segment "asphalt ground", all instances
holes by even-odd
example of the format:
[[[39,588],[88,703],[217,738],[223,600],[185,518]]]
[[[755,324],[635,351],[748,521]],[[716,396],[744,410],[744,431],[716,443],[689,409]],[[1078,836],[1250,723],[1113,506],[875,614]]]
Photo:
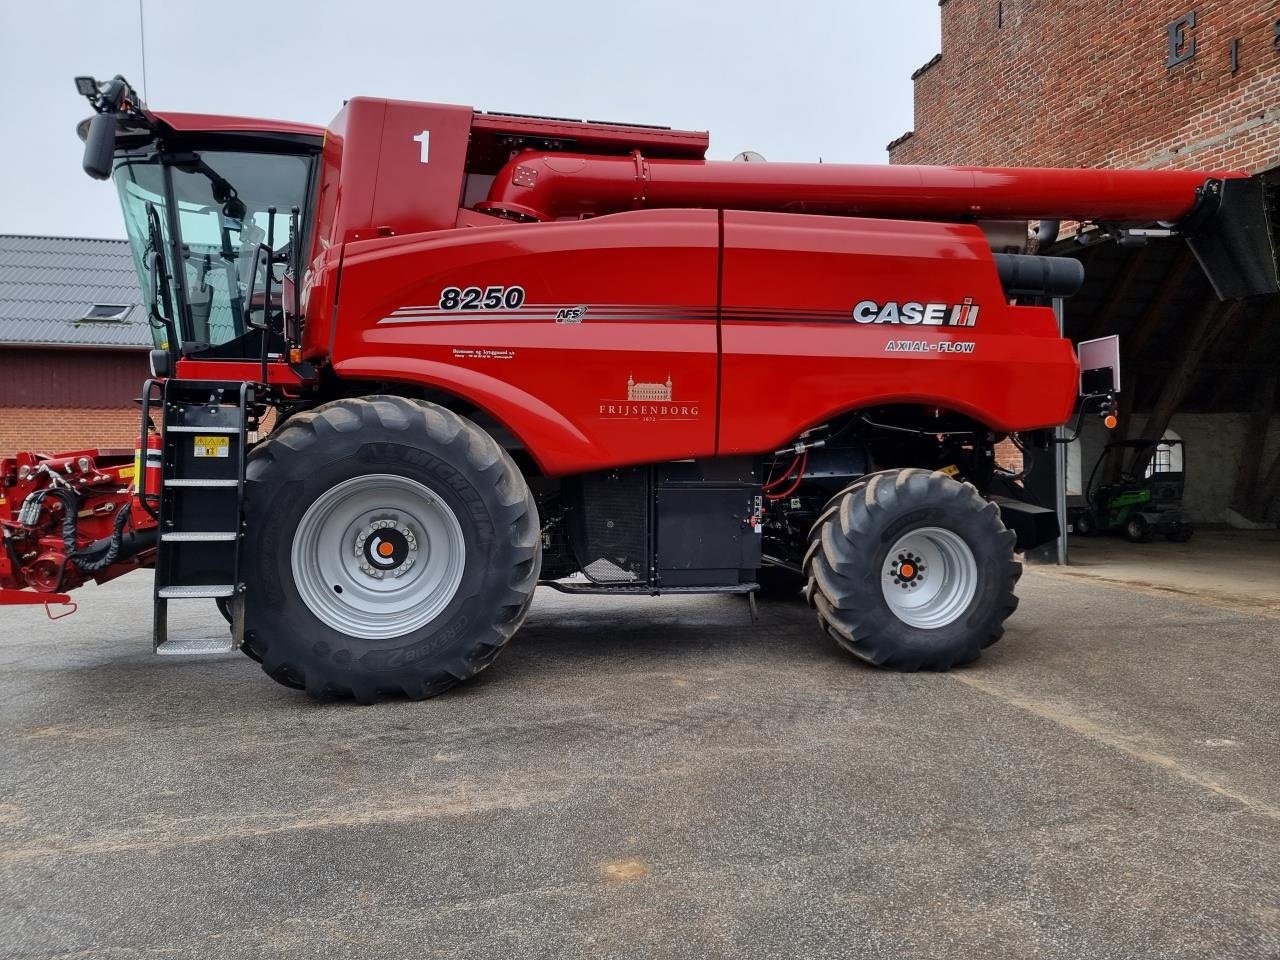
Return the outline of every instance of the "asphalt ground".
[[[1280,619],[1268,611],[1031,571],[1006,636],[976,666],[946,674],[896,675],[862,667],[828,642],[802,604],[767,603],[753,626],[744,601],[727,597],[595,599],[542,592],[514,645],[479,679],[429,703],[320,704],[272,683],[243,655],[185,662],[149,654],[149,580],[144,574],[78,593],[82,611],[54,624],[37,607],[0,613],[0,957],[335,957],[602,958],[625,957],[1237,958],[1280,956]],[[194,606],[185,627],[220,629],[212,604]]]

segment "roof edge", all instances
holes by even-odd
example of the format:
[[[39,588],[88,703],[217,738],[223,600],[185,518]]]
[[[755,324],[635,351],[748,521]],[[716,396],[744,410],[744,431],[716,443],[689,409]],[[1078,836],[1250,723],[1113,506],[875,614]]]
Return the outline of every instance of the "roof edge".
[[[935,65],[941,61],[942,57],[942,53],[940,52],[910,75],[910,79],[914,81],[918,79]]]
[[[53,342],[0,341],[0,351],[37,350],[76,350],[122,352],[135,351],[149,351],[154,348],[154,343],[140,344],[114,344]]]
[[[61,235],[54,235],[4,232],[0,234],[0,240],[7,238],[22,239],[74,241],[105,242],[128,244],[128,239],[124,237],[76,237]]]
[[[885,147],[886,151],[891,151],[901,145],[914,136],[914,130],[909,130],[897,138],[889,142]]]

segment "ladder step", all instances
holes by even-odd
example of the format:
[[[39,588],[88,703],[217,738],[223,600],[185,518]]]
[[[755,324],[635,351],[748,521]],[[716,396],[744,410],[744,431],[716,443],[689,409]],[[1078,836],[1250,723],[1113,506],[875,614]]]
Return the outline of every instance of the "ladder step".
[[[239,484],[237,479],[202,479],[177,478],[164,480],[164,484],[168,486],[177,487],[208,488],[220,488],[235,487]]]
[[[234,542],[240,535],[236,532],[206,531],[196,531],[194,532],[173,532],[161,534],[162,541],[169,542]]]
[[[191,426],[171,425],[166,428],[169,433],[226,434],[237,434],[241,431],[239,426]]]
[[[235,585],[228,584],[226,585],[187,585],[169,586],[161,588],[157,594],[160,599],[191,599],[232,597],[235,593]]]
[[[157,654],[172,656],[194,656],[224,654],[235,652],[235,645],[229,633],[227,636],[218,638],[179,638],[169,639],[154,649]]]

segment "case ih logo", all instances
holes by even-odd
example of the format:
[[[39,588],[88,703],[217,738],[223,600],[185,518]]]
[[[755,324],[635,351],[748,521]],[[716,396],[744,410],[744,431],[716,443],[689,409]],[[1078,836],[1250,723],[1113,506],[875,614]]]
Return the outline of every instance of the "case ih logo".
[[[867,299],[856,304],[853,309],[853,320],[864,324],[885,323],[913,325],[971,327],[975,326],[980,308],[971,298],[967,297],[959,304],[907,302],[901,303],[894,301],[882,303]]]

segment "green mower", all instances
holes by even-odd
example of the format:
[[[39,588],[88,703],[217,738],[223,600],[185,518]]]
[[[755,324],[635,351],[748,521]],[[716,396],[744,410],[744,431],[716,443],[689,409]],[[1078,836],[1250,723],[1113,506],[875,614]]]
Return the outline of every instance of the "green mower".
[[[1119,532],[1132,542],[1144,542],[1159,534],[1174,542],[1186,542],[1192,537],[1194,529],[1190,519],[1182,507],[1185,472],[1173,469],[1174,460],[1185,462],[1182,457],[1173,457],[1175,448],[1186,450],[1181,439],[1137,438],[1110,442],[1103,449],[1091,472],[1084,496],[1085,504],[1067,511],[1071,531],[1082,536]],[[1142,478],[1126,472],[1124,461],[1133,462],[1135,456],[1148,463],[1148,473]],[[1113,475],[1101,469],[1118,456],[1122,465],[1115,482],[1099,483],[1099,476]],[[1149,450],[1148,458],[1138,455]]]

